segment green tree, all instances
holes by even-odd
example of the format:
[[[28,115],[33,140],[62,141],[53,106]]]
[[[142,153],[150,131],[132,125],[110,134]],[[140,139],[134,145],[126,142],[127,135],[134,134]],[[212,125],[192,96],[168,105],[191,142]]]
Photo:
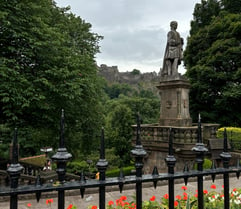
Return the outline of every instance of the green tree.
[[[190,108],[192,116],[195,117],[200,112],[205,122],[215,122],[220,123],[223,125],[241,125],[241,113],[240,108],[241,96],[240,92],[241,88],[240,82],[241,76],[241,63],[240,59],[241,53],[241,47],[240,43],[241,37],[241,13],[232,13],[220,4],[219,8],[220,12],[216,8],[217,4],[214,5],[210,3],[211,1],[202,1],[202,5],[196,5],[195,10],[196,11],[197,7],[206,8],[207,12],[203,11],[203,13],[194,13],[194,18],[190,35],[184,55],[184,59],[187,70],[186,74],[191,83],[190,100]],[[212,16],[209,23],[207,22],[203,25],[198,23],[204,19],[206,20],[206,16]]]
[[[64,108],[66,115],[66,134],[71,137],[67,143],[73,149],[79,148],[79,144],[86,145],[85,149],[91,147],[91,143],[97,134],[98,129],[101,125],[100,120],[102,117],[101,105],[100,100],[102,92],[100,87],[101,83],[97,75],[97,69],[94,58],[99,49],[98,45],[99,41],[102,37],[96,34],[91,32],[91,25],[80,18],[70,13],[68,8],[58,8],[54,1],[44,0],[37,1],[29,0],[16,1],[18,0],[8,1],[0,1],[1,10],[0,13],[0,81],[0,124],[6,124],[10,127],[18,126],[22,145],[26,143],[33,145],[33,148],[36,152],[41,144],[39,139],[33,139],[33,136],[39,135],[39,131],[43,134],[48,134],[45,139],[50,139],[45,146],[49,145],[56,147],[58,143],[58,134],[61,109]],[[28,132],[29,137],[23,137],[27,135],[21,132],[21,127],[24,127],[24,131]]]
[[[109,85],[106,83],[104,90],[107,95],[108,95],[110,99],[118,98],[120,94],[126,95],[127,96],[133,94],[133,90],[130,85],[126,84],[122,84],[116,83]]]
[[[131,110],[128,106],[121,104],[117,104],[119,105],[116,105],[114,110],[108,114],[107,119],[107,126],[106,124],[107,129],[106,134],[107,132],[107,139],[109,144],[115,148],[115,152],[120,158],[120,166],[127,165],[130,163],[130,153],[131,147],[132,131],[133,119],[132,115],[133,115]]]

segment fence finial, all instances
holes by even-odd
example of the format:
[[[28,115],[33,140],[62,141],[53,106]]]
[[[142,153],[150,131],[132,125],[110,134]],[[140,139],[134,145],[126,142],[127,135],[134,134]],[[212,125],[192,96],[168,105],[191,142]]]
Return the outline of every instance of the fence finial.
[[[136,140],[136,145],[141,145],[141,136],[140,138],[141,130],[141,120],[139,112],[137,114],[137,125]]]
[[[52,160],[56,162],[57,163],[57,167],[56,171],[58,174],[58,178],[61,183],[63,183],[65,178],[66,169],[66,165],[67,161],[69,161],[72,157],[72,156],[69,152],[68,154],[66,147],[65,149],[64,134],[64,110],[62,109],[61,117],[60,130],[60,134],[59,147],[57,151],[57,153],[52,156]]]
[[[17,188],[18,186],[18,180],[21,173],[23,169],[23,168],[18,162],[18,147],[17,132],[17,128],[15,128],[14,132],[14,136],[12,142],[12,156],[11,163],[7,170],[8,173],[10,177],[11,184],[11,188]],[[15,201],[14,205],[16,203]]]
[[[65,126],[64,121],[64,109],[62,109],[61,116],[60,132],[60,142],[59,147],[63,148],[64,146],[65,148],[64,139],[64,124]]]
[[[169,155],[173,155],[173,131],[171,127],[169,130]]]
[[[197,141],[198,143],[202,143],[202,133],[201,120],[201,116],[199,112],[198,119],[198,136]]]
[[[100,154],[100,159],[105,159],[105,148],[104,133],[104,127],[102,127],[101,132],[101,139]]]
[[[224,142],[223,146],[223,150],[224,152],[228,152],[228,144],[227,135],[227,131],[225,127],[224,129],[224,139],[223,144]]]

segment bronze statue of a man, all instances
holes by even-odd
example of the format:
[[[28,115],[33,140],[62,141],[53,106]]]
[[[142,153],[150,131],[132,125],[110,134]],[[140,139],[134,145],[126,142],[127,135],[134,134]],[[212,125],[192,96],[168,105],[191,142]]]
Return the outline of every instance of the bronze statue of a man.
[[[171,30],[168,32],[167,37],[167,43],[164,58],[163,64],[163,68],[161,74],[162,76],[169,75],[174,75],[178,74],[178,65],[180,65],[183,57],[183,48],[182,50],[183,44],[183,38],[181,38],[179,33],[176,31],[178,23],[176,21],[172,21],[170,24],[170,26]]]

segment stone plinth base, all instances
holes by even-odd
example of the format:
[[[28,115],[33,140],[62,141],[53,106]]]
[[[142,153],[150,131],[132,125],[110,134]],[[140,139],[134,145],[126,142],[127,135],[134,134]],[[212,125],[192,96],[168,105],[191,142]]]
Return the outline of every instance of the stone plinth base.
[[[169,119],[160,118],[159,121],[160,126],[171,126],[186,127],[190,126],[191,123],[192,125],[192,120],[191,118],[187,119],[183,119],[175,118],[174,119],[168,118]]]
[[[158,86],[156,87],[159,89],[160,101],[160,117],[159,124],[162,126],[179,126],[184,127],[191,126],[192,124],[192,120],[189,113],[189,93],[190,85],[189,81],[182,76],[172,77],[173,76],[168,76],[163,78],[162,78]]]

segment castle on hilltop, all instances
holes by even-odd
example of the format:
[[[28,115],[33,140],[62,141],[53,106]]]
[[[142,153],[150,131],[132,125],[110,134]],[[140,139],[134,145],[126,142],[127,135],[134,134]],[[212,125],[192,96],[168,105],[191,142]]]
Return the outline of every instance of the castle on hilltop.
[[[126,83],[132,85],[139,84],[137,83],[144,82],[149,82],[153,83],[154,82],[158,82],[160,78],[159,79],[159,75],[155,72],[141,73],[140,71],[136,70],[134,70],[130,72],[119,72],[118,67],[119,66],[108,66],[105,64],[101,64],[99,68],[99,74],[105,78],[108,82],[113,83],[117,82],[118,83]]]

